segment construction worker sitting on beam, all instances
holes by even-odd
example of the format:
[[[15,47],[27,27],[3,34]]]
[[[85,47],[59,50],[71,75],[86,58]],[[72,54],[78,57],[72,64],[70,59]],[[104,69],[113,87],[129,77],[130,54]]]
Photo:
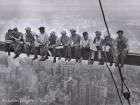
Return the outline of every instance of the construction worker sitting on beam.
[[[127,56],[129,50],[128,39],[122,34],[124,33],[123,30],[118,30],[120,31],[117,31],[118,36],[115,40],[116,50],[116,54],[118,62],[117,63],[121,64],[120,67],[122,68],[124,66],[125,60]]]
[[[102,65],[103,64],[102,57],[102,45],[103,39],[101,37],[102,33],[100,31],[96,31],[95,34],[96,35],[93,41],[93,42],[95,45],[97,49],[97,54],[99,62],[99,65]]]
[[[70,30],[71,34],[70,38],[71,42],[72,52],[74,52],[74,57],[76,60],[77,63],[78,61],[81,62],[80,58],[81,58],[80,44],[80,42],[81,38],[79,34],[77,34],[75,29],[72,29]]]
[[[25,28],[26,33],[24,35],[24,44],[25,42],[24,46],[25,54],[26,52],[27,56],[30,56],[31,53],[34,53],[34,58],[32,60],[38,59],[37,58],[38,52],[36,44],[35,46],[36,39],[37,41],[38,35],[34,32],[32,31],[30,27],[26,27],[28,28]]]
[[[60,43],[63,47],[64,45],[64,52],[63,52],[65,59],[66,60],[70,61],[71,59],[71,45],[70,47],[71,41],[69,37],[68,38],[66,31],[63,31],[61,32],[62,36],[60,38]]]
[[[56,35],[56,32],[52,31],[50,34],[49,41],[49,49],[53,55],[54,56],[53,63],[56,63],[56,47],[59,46],[60,43],[59,40]],[[59,60],[60,58],[60,53],[59,55]]]
[[[104,52],[108,50],[109,54],[109,57],[108,57],[110,64],[110,66],[112,66],[115,58],[114,59],[115,55],[115,40],[106,32],[104,36],[104,38],[102,44],[103,53],[101,54],[103,55],[102,58],[103,62],[107,61],[106,60],[105,56],[106,58],[106,56]]]
[[[45,33],[45,27],[39,27],[40,34],[39,35],[38,40],[40,49],[40,53],[41,57],[40,61],[46,61],[44,60],[48,59],[48,49],[49,41],[49,37],[47,33],[46,31]]]
[[[23,46],[23,33],[19,32],[17,28],[15,27],[12,31],[12,35],[10,37],[12,38],[13,42],[11,43],[14,50],[15,56],[12,58],[17,59],[15,58],[19,57],[20,53],[21,54]]]
[[[12,47],[11,43],[13,42],[13,39],[11,38],[12,34],[12,29],[10,29],[6,32],[5,36],[6,46],[6,52],[7,50],[9,57],[10,55],[10,54]]]
[[[83,60],[83,56],[85,59],[85,55],[88,55],[89,56],[88,60],[88,64],[93,64],[93,60],[91,60],[91,55],[90,44],[92,41],[92,40],[89,36],[88,32],[83,32],[83,36],[80,41],[80,42],[81,56]]]

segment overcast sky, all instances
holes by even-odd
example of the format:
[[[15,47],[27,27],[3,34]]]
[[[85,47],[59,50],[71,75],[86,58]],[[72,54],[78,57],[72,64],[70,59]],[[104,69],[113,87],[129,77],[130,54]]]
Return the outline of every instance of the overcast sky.
[[[68,12],[71,16],[73,12],[78,12],[76,11],[82,12],[97,13],[99,12],[99,7],[98,0],[0,0],[0,19],[7,19],[20,17],[24,16],[23,17],[31,18],[34,17],[42,16],[45,14],[50,14],[50,15],[61,12]],[[103,6],[105,10],[106,14],[111,14],[109,15],[117,16],[115,15],[122,16],[139,17],[140,7],[140,0],[102,0]]]

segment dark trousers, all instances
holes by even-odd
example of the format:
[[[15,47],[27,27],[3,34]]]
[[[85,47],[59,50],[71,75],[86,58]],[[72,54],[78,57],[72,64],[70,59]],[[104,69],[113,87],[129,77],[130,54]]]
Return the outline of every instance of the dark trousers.
[[[35,43],[30,43],[30,45],[26,44],[24,44],[24,49],[26,54],[29,55],[32,53],[34,53],[35,57],[36,56],[38,55],[38,51],[36,46],[35,48]]]
[[[5,47],[6,47],[5,51],[9,53],[8,54],[9,56],[12,48],[13,48],[11,43],[6,43]]]
[[[113,63],[114,61],[115,54],[114,56],[114,52],[115,53],[113,50],[115,49],[110,49],[109,52],[110,54],[109,55],[110,63]]]
[[[82,58],[86,58],[90,59],[91,57],[91,50],[88,48],[82,47],[84,48],[79,49],[81,50],[81,56]]]
[[[71,47],[69,46],[65,46],[64,49],[64,57],[67,58],[71,58]]]
[[[124,49],[119,49],[118,52],[118,57],[119,63],[123,65],[127,56],[128,52]]]
[[[48,47],[45,45],[41,45],[40,48],[40,54],[43,58],[43,56],[48,56]]]
[[[49,49],[54,57],[56,57],[57,52],[56,51],[56,47],[52,47],[54,48],[49,48]]]
[[[81,50],[80,46],[74,46],[76,47],[72,47],[72,52],[74,55],[75,60],[76,59],[80,59],[81,57]]]
[[[14,50],[15,54],[19,56],[21,53],[22,52],[23,44],[15,42],[11,44],[13,45],[12,46]]]
[[[105,62],[106,60],[106,58],[107,56],[107,60],[111,63],[113,63],[114,59],[114,54],[113,49],[110,49],[108,53],[109,53],[108,55],[107,52],[103,51],[101,53],[101,62]]]

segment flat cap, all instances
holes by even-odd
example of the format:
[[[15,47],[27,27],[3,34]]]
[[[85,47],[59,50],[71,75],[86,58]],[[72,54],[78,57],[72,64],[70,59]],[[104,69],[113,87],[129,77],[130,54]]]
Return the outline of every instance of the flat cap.
[[[71,30],[70,28],[70,32],[76,32],[76,29],[72,28]]]
[[[88,35],[88,32],[83,32],[83,36]]]
[[[8,32],[11,32],[12,30],[13,29],[8,29]]]
[[[27,31],[31,31],[31,28],[30,27],[26,27],[25,30]]]
[[[98,35],[102,35],[101,31],[96,31],[95,34]]]
[[[49,34],[51,35],[55,35],[57,33],[53,31]]]
[[[17,27],[16,27],[12,30],[14,31],[18,31]]]
[[[119,30],[118,29],[117,34],[122,33],[123,33],[123,30]]]
[[[39,27],[39,30],[45,30],[45,27]]]
[[[61,34],[66,34],[66,31],[62,31]]]

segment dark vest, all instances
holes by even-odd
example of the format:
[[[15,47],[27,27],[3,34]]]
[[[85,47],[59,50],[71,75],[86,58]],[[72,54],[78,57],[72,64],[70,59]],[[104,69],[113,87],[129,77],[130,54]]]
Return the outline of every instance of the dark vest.
[[[35,39],[32,34],[27,34],[26,37],[26,42],[34,42],[35,40]]]
[[[20,37],[20,41],[23,41],[23,34],[20,32],[12,32],[11,36],[13,36],[15,38],[19,39]]]
[[[12,36],[18,39],[20,36],[19,32],[12,32]]]
[[[56,44],[56,38],[49,37],[51,38],[49,38],[50,44],[48,45],[52,45]]]
[[[126,48],[126,44],[124,40],[122,39],[118,39],[117,44],[117,49],[125,49]]]

